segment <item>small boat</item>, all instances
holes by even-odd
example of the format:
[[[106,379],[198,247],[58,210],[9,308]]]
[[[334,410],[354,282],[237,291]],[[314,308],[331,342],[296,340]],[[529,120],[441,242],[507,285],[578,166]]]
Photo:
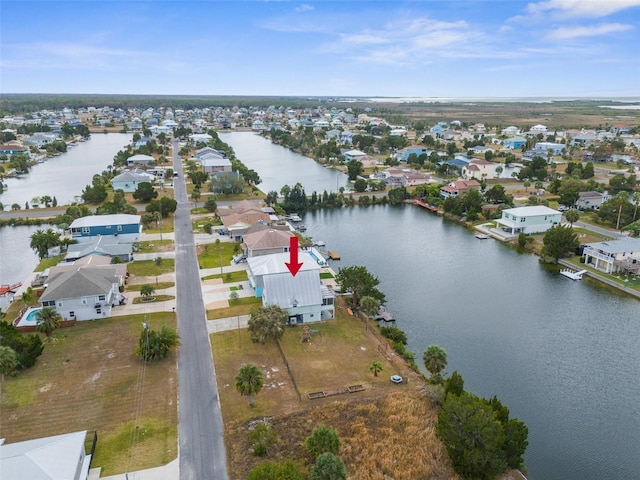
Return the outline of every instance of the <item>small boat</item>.
[[[326,245],[324,241],[318,241],[313,244],[313,245],[317,247],[324,247]]]
[[[288,219],[293,222],[301,222],[302,220],[302,218],[298,215],[294,213],[289,215]]]
[[[297,230],[301,232],[303,232],[307,230],[307,228],[303,225],[302,224],[298,226],[297,225],[296,230]]]
[[[478,233],[474,236],[478,239],[487,239],[490,237],[486,234]]]
[[[564,276],[573,280],[580,280],[582,279],[582,275],[588,271],[586,270],[574,271],[570,269],[562,269],[561,271],[560,269],[560,274]]]
[[[19,282],[18,283],[10,285],[8,284],[0,285],[0,295],[3,295],[9,293],[15,293],[15,292],[22,284],[23,283]]]

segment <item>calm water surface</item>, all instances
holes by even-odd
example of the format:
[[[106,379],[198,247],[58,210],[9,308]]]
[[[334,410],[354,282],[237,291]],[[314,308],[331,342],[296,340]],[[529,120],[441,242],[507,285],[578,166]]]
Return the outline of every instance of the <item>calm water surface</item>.
[[[265,193],[272,191],[279,192],[284,185],[302,184],[307,195],[311,195],[315,191],[320,194],[325,190],[329,192],[337,192],[339,188],[348,186],[348,177],[343,173],[328,169],[323,167],[313,160],[293,152],[283,147],[273,144],[268,140],[253,132],[222,132],[219,136],[221,140],[230,145],[233,149],[238,159],[258,173],[263,181],[257,187]]]
[[[9,178],[4,181],[8,187],[0,196],[0,200],[8,211],[12,204],[18,203],[23,209],[26,201],[30,204],[34,197],[48,195],[57,199],[59,205],[70,204],[92,180],[93,176],[100,173],[112,164],[115,154],[131,141],[132,134],[92,134],[91,139],[80,143],[63,154],[49,159],[43,163],[34,165],[28,174],[19,177]]]
[[[14,202],[24,207],[25,202],[31,203],[32,197],[47,195],[57,198],[59,205],[71,203],[75,197],[81,194],[86,185],[90,184],[93,176],[105,170],[113,161],[114,155],[131,141],[132,134],[93,134],[90,140],[80,143],[61,156],[54,157],[31,168],[30,173],[19,178],[11,178],[4,180],[8,187],[0,196],[0,200],[7,210]],[[49,224],[44,226],[0,227],[0,284],[11,284],[24,281],[34,269],[38,262],[37,255],[29,248],[31,234],[37,230],[49,228]],[[0,308],[6,309],[8,298],[0,296]]]
[[[640,467],[640,368],[640,302],[604,288],[591,281],[574,282],[542,267],[536,257],[519,254],[494,240],[479,240],[459,225],[447,222],[417,207],[375,206],[308,212],[303,219],[309,236],[326,242],[329,249],[338,251],[344,260],[332,263],[335,269],[348,265],[364,265],[381,280],[380,287],[387,296],[388,308],[397,315],[397,325],[408,333],[409,345],[419,361],[428,344],[439,344],[448,351],[449,371],[458,370],[464,378],[466,389],[484,397],[498,396],[529,428],[529,446],[526,457],[530,480],[564,479],[585,480],[638,478]]]
[[[387,295],[388,307],[396,316],[398,326],[408,333],[409,347],[419,359],[430,344],[439,344],[448,351],[449,371],[458,370],[464,378],[466,389],[484,397],[496,395],[509,407],[512,415],[523,420],[529,428],[529,445],[525,458],[530,480],[588,480],[640,478],[640,349],[636,346],[640,337],[640,303],[587,279],[577,283],[543,267],[534,256],[520,254],[494,240],[478,240],[468,230],[412,206],[373,206],[309,212],[303,215],[307,235],[325,242],[330,250],[338,251],[344,260],[332,263],[335,269],[349,265],[364,265],[381,280],[380,287]],[[297,173],[311,171],[313,161],[251,134],[230,133],[220,137],[234,147],[238,157],[264,179],[276,179],[262,191],[279,190],[283,184],[294,184]],[[331,173],[320,167],[317,191],[331,188]],[[251,144],[250,150],[260,155],[243,155],[242,145]]]

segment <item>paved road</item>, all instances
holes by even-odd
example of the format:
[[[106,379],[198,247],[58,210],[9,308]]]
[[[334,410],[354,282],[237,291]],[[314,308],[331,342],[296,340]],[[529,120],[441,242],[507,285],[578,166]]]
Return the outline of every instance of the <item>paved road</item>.
[[[226,466],[226,455],[223,436],[223,426],[211,349],[207,329],[207,325],[194,240],[189,212],[190,204],[186,192],[181,161],[178,155],[177,141],[174,141],[173,150],[174,170],[181,176],[175,183],[175,197],[178,202],[178,207],[175,214],[176,276],[178,327],[181,343],[178,356],[179,388],[178,408],[179,412],[179,468],[181,480],[226,480],[228,476]]]

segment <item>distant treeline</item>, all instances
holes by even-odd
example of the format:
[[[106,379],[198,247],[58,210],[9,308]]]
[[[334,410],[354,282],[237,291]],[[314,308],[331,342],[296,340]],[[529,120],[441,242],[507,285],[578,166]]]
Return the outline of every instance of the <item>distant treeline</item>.
[[[113,95],[91,94],[1,94],[0,99],[0,111],[10,114],[24,113],[42,110],[58,110],[64,108],[101,107],[105,106],[126,109],[130,108],[167,107],[174,109],[183,109],[202,108],[215,106],[228,107],[248,107],[252,106],[267,107],[271,105],[296,108],[316,107],[320,104],[326,104],[330,106],[355,106],[351,103],[342,102],[326,97],[294,97],[262,96],[224,96],[184,95]]]

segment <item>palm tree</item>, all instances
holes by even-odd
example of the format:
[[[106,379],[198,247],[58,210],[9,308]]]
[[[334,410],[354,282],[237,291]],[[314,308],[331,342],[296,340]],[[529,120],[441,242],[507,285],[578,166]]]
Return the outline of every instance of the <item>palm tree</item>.
[[[640,203],[640,192],[636,192],[633,194],[633,198],[634,204],[635,205],[634,212],[633,220],[635,223],[638,207]]]
[[[629,192],[625,191],[621,191],[615,196],[618,200],[619,204],[619,210],[616,225],[616,231],[617,229],[618,231],[620,222],[622,209],[623,207],[628,201],[629,196]]]
[[[447,355],[445,350],[441,347],[437,345],[431,345],[424,351],[423,358],[425,368],[431,373],[432,377],[438,377],[447,365]]]
[[[46,231],[38,230],[31,235],[30,240],[30,247],[36,251],[40,259],[44,258],[49,248],[59,245],[60,241],[60,235],[55,233],[52,229],[47,229]]]
[[[37,331],[44,333],[49,341],[51,340],[51,336],[54,330],[56,330],[60,325],[61,316],[54,308],[48,307],[44,307],[37,311],[35,316],[37,324]]]
[[[235,379],[235,386],[237,391],[243,396],[247,395],[250,407],[254,407],[254,400],[253,396],[261,391],[264,383],[263,375],[258,367],[253,364],[244,364]]]
[[[383,369],[382,363],[379,361],[374,361],[369,365],[369,370],[373,372],[374,376],[377,377],[379,372],[381,372]]]
[[[22,293],[21,298],[26,308],[28,305],[33,299],[32,291],[31,287],[28,288]]]
[[[18,361],[16,353],[13,349],[7,346],[0,346],[0,393],[5,394],[5,374],[11,374],[18,364]]]

